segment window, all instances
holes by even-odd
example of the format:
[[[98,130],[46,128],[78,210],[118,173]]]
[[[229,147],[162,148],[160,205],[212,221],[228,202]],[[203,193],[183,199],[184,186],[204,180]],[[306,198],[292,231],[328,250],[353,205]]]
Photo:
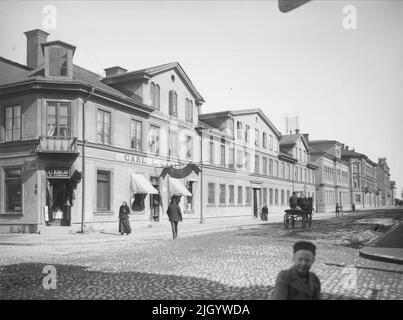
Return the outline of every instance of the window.
[[[7,212],[22,212],[22,168],[8,168],[4,169],[5,175],[5,208]]]
[[[131,148],[137,150],[141,150],[142,148],[142,122],[134,120],[131,120],[131,126],[130,130],[131,134]]]
[[[259,171],[259,156],[257,155],[255,155],[255,173],[257,173],[258,175]]]
[[[234,204],[234,185],[229,185],[229,204]]]
[[[263,188],[263,204],[267,204],[267,188]]]
[[[273,160],[271,159],[269,159],[269,176],[271,176],[272,178],[273,174]]]
[[[235,149],[233,148],[229,148],[229,157],[228,162],[229,168],[233,169],[234,167],[234,157]]]
[[[230,131],[233,137],[234,133],[234,119],[230,118],[226,121],[228,121],[228,126]]]
[[[259,146],[259,136],[260,134],[258,129],[255,129],[255,146]]]
[[[263,132],[262,139],[263,148],[267,148],[267,133],[265,132]]]
[[[221,138],[220,155],[220,162],[221,166],[225,167],[225,138]]]
[[[250,205],[251,203],[251,189],[250,187],[246,187],[246,205]]]
[[[156,155],[159,155],[159,151],[160,143],[159,139],[160,137],[160,128],[156,126],[152,125],[150,125],[149,138],[149,146],[150,152]]]
[[[238,169],[242,169],[243,165],[243,163],[242,150],[237,150],[237,167]]]
[[[285,178],[285,165],[282,161],[280,165],[281,165],[281,172],[280,174],[281,178],[285,179],[283,178]]]
[[[189,99],[186,98],[185,101],[185,117],[186,121],[193,122],[193,102]]]
[[[61,136],[66,137],[70,136],[70,103],[66,102],[47,102],[47,136]],[[107,123],[109,126],[110,122]]]
[[[208,183],[208,204],[215,204],[215,184],[213,183]]]
[[[238,204],[243,204],[243,188],[242,186],[238,186]]]
[[[265,157],[263,157],[263,165],[262,163],[263,167],[263,174],[266,175],[267,175],[267,158]]]
[[[186,149],[187,147],[186,155],[186,159],[188,160],[192,160],[193,148],[193,144],[192,137],[190,136],[186,136]]]
[[[177,132],[173,131],[169,131],[169,147],[168,156],[171,158],[178,158],[178,153],[177,138],[178,140]]]
[[[277,177],[278,177],[279,173],[277,172],[279,171],[278,168],[278,161],[276,161],[278,160],[274,161],[274,176]]]
[[[250,127],[249,125],[245,125],[245,141],[247,144],[250,140]]]
[[[213,136],[210,136],[210,140],[209,144],[210,150],[210,164],[214,165],[214,140]]]
[[[150,88],[150,103],[151,107],[158,110],[160,109],[160,89],[159,85],[152,82],[151,81]]]
[[[278,205],[278,198],[279,194],[278,189],[275,189],[275,205]]]
[[[177,117],[177,93],[175,91],[171,90],[170,92],[169,90],[169,114],[174,116]]]
[[[5,141],[13,141],[20,140],[21,138],[21,108],[20,104],[15,106],[5,107]]]
[[[270,141],[269,139],[269,150],[273,150],[273,137],[271,134],[269,137]]]
[[[271,187],[269,190],[269,201],[270,205],[273,205],[273,190]]]
[[[281,205],[284,206],[285,204],[285,191],[283,190],[281,190]]]
[[[63,48],[61,48],[51,47],[50,49],[49,47],[50,61],[49,60],[50,65],[49,72],[50,76],[67,76],[68,74],[68,70],[67,66],[68,62],[68,57],[67,50]]]
[[[110,211],[111,185],[111,172],[107,171],[97,170],[97,211]]]
[[[304,176],[303,180],[304,178],[304,182],[307,182],[307,173],[305,167],[304,169]]]
[[[225,184],[220,184],[220,204],[226,204],[226,189]]]
[[[286,170],[287,175],[286,178],[289,179],[290,179],[291,175],[291,168],[290,164],[287,164],[287,172]]]
[[[250,169],[250,154],[247,152],[245,152],[245,168],[248,172]]]
[[[108,112],[102,110],[98,110],[97,113],[97,141],[98,143],[109,144],[111,143],[111,134],[110,136],[111,130],[111,114]]]
[[[237,137],[240,141],[242,138],[242,122],[238,121],[237,122]]]
[[[299,148],[299,160],[302,161],[302,150],[303,149]]]
[[[291,191],[287,190],[287,199],[286,197],[287,201],[289,201],[290,197],[290,192]]]

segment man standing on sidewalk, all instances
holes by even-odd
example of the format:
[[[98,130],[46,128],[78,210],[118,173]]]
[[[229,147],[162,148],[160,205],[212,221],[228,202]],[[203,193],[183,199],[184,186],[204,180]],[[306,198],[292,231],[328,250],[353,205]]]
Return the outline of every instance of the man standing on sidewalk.
[[[177,239],[178,229],[178,222],[183,220],[182,219],[182,215],[181,210],[179,206],[175,197],[172,197],[171,202],[167,210],[167,214],[169,218],[169,220],[171,224],[172,229],[173,239]]]
[[[275,300],[321,300],[321,293],[320,280],[314,273],[309,271],[315,259],[316,247],[313,243],[305,241],[300,241],[294,244],[294,265],[289,269],[281,271],[278,276],[275,284],[275,288],[273,298]]]

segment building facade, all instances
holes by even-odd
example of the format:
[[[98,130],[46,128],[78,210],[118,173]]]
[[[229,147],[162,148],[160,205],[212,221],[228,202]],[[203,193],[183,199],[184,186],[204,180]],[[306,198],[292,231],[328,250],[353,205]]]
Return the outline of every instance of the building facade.
[[[376,167],[376,169],[377,185],[380,197],[380,205],[385,207],[389,207],[395,204],[392,202],[393,196],[392,196],[390,176],[390,169],[387,163],[386,158],[382,157],[384,158],[378,158],[378,163]]]
[[[350,191],[351,189],[349,166],[348,162],[342,159],[342,148],[343,146],[340,142],[332,140],[314,140],[309,142],[311,149],[311,161],[319,168],[316,172],[316,186],[317,200],[316,205],[319,212],[334,212],[337,204],[347,210],[351,209],[352,200]]]

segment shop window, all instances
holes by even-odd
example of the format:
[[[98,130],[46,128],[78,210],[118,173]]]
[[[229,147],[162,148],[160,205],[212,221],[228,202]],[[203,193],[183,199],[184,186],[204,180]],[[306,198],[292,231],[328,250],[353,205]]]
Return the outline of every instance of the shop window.
[[[5,202],[6,212],[22,212],[22,172],[21,168],[8,168],[4,170],[5,174]]]
[[[220,203],[221,205],[226,204],[226,189],[225,184],[220,184]]]
[[[251,205],[251,189],[250,187],[246,187],[246,205]]]
[[[15,106],[5,107],[5,141],[13,141],[20,140],[21,138],[21,108],[20,104]]]
[[[68,137],[70,136],[70,103],[66,102],[55,102],[47,102],[47,136],[51,136]]]
[[[111,209],[110,203],[111,195],[111,172],[109,171],[97,170],[97,211],[110,211]]]
[[[238,186],[238,204],[241,204],[239,205],[243,204],[243,188],[242,186]]]
[[[234,185],[229,185],[229,204],[232,204],[233,206],[234,202]]]
[[[147,193],[135,193],[133,197],[134,197],[131,207],[133,211],[143,211],[145,208],[145,199],[147,195]]]
[[[213,183],[208,183],[208,204],[213,204],[211,205],[215,204],[215,184]]]

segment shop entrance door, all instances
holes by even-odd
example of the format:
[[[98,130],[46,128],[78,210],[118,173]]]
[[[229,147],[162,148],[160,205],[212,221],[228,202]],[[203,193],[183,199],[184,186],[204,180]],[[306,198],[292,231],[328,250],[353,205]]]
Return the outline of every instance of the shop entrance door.
[[[47,197],[46,201],[48,209],[48,225],[55,226],[70,226],[71,219],[70,218],[70,205],[68,202],[67,182],[70,180],[66,179],[47,179]]]

